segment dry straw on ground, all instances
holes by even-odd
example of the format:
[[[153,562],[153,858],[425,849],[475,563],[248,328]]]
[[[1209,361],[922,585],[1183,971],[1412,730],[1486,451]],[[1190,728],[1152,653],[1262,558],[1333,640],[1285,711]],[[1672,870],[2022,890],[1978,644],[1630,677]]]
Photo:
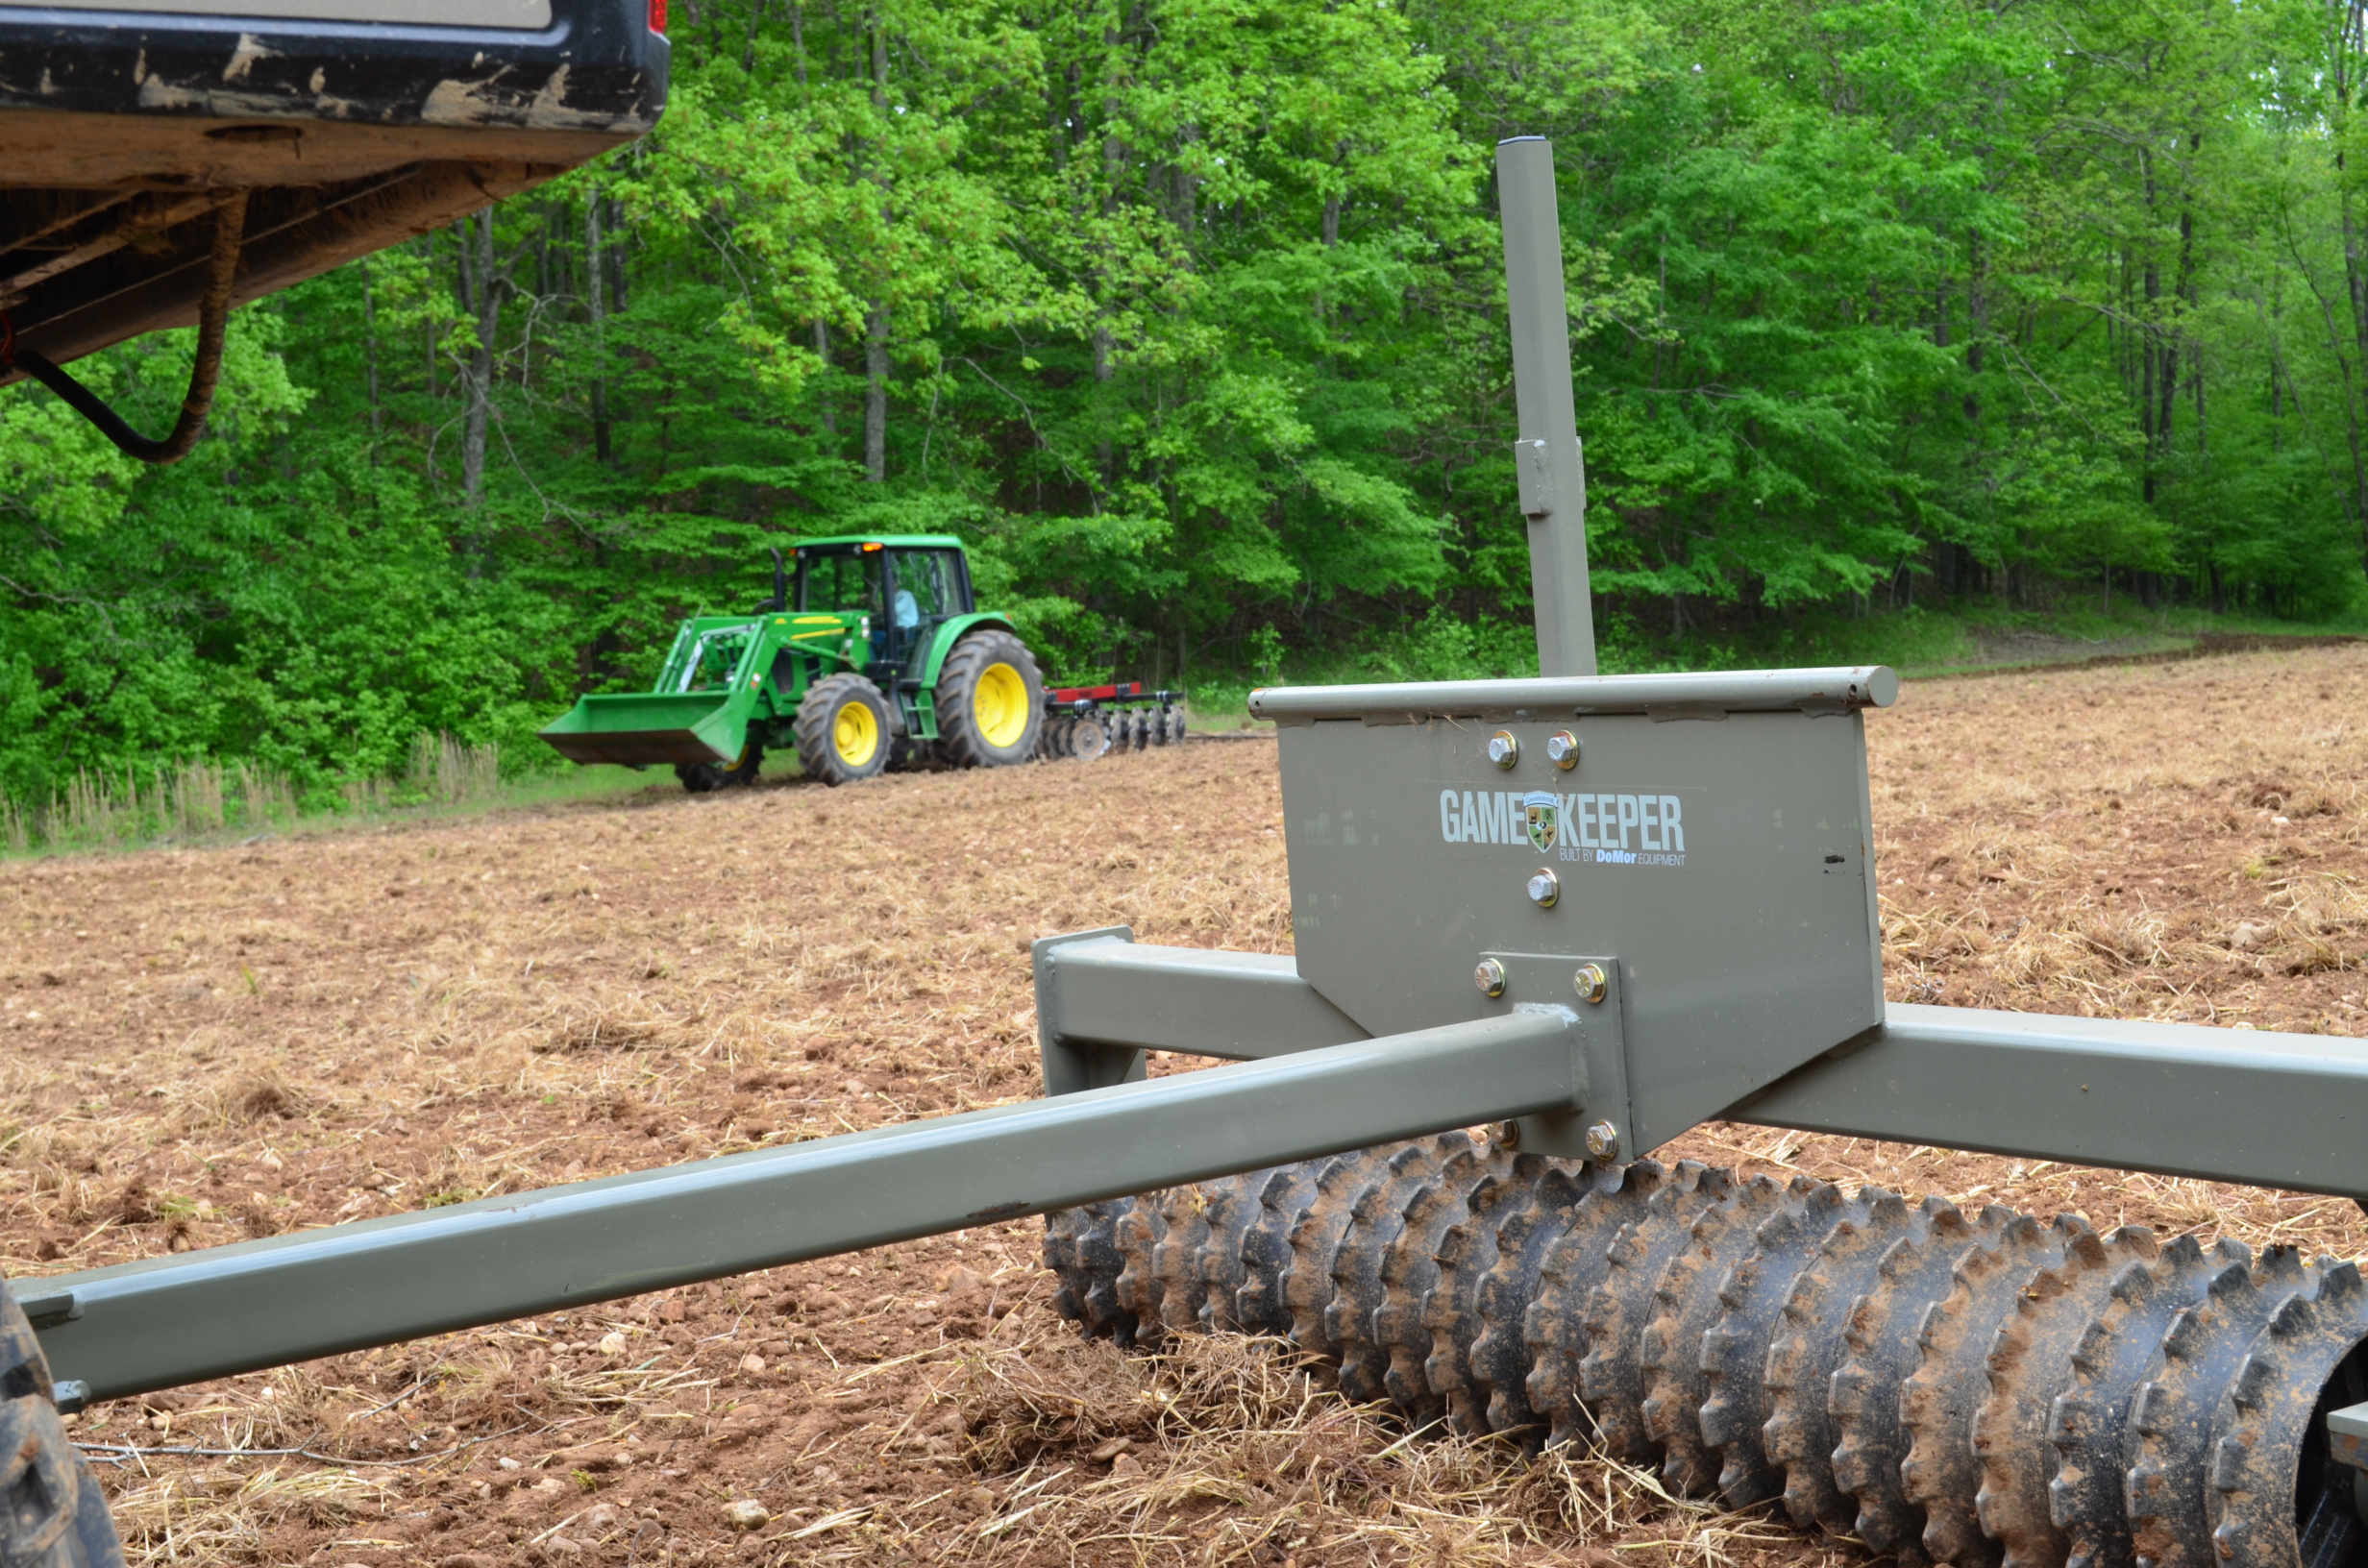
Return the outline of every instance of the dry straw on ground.
[[[836,792],[791,784],[693,800],[673,793],[320,840],[0,867],[0,1267],[40,1274],[1004,1101],[1033,1090],[1027,941],[1051,931],[1130,923],[1145,941],[1287,951],[1288,910],[1272,747],[1253,741],[988,774],[907,776]],[[1323,1393],[1271,1348],[1217,1339],[1147,1359],[1082,1342],[1050,1313],[1030,1222],[153,1396],[84,1418],[138,1560],[183,1564],[935,1562],[1293,1565],[1448,1561],[1801,1562],[1848,1551],[1661,1497],[1651,1479],[1579,1458],[1527,1463],[1491,1444],[1409,1435]],[[2368,961],[2368,736],[2356,735],[2368,649],[2333,649],[1918,685],[1870,723],[1889,992],[1895,998],[2357,1033]],[[2329,1199],[1714,1125],[1670,1153],[2181,1229],[2201,1226],[2356,1257],[2368,1251],[2359,1213]]]

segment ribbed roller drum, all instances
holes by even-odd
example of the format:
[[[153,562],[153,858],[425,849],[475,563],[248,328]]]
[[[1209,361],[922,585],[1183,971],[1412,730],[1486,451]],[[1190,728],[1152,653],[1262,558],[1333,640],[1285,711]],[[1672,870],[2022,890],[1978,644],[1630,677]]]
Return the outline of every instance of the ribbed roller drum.
[[[1234,1297],[1234,1317],[1242,1332],[1283,1337],[1290,1333],[1292,1317],[1284,1296],[1284,1281],[1292,1262],[1291,1238],[1319,1192],[1320,1163],[1307,1162],[1271,1171],[1258,1190],[1257,1209],[1246,1213],[1239,1263],[1241,1279]]]
[[[2287,1296],[2257,1336],[2213,1413],[2211,1476],[2212,1555],[2232,1568],[2344,1568],[2364,1556],[2360,1472],[2331,1459],[2328,1451],[2327,1416],[2333,1409],[2368,1401],[2368,1292],[2356,1264],[2327,1264],[2323,1259],[2314,1291]]]
[[[1830,1408],[1834,1374],[1844,1361],[1851,1306],[1874,1288],[1883,1259],[1892,1243],[1920,1225],[1929,1228],[1930,1210],[1913,1210],[1896,1193],[1871,1187],[1842,1212],[1786,1291],[1781,1320],[1770,1336],[1764,1371],[1768,1414],[1761,1433],[1767,1461],[1783,1469],[1785,1507],[1793,1523],[1846,1536],[1857,1529],[1858,1503],[1835,1482],[1833,1457],[1838,1434]]]
[[[1901,1414],[1901,1386],[1921,1363],[1919,1330],[1928,1311],[1953,1289],[1957,1261],[1978,1242],[1993,1241],[2016,1216],[2003,1206],[1987,1205],[1969,1221],[1954,1205],[1936,1201],[1922,1213],[1927,1224],[1894,1242],[1885,1256],[1873,1288],[1853,1306],[1845,1332],[1847,1358],[1834,1377],[1828,1407],[1838,1432],[1832,1470],[1837,1484],[1856,1496],[1859,1507],[1857,1535],[1875,1551],[1892,1554],[1909,1568],[1930,1562],[1924,1545],[1925,1510],[1904,1493],[1902,1471],[1912,1440]]]
[[[1582,1190],[1570,1173],[1536,1155],[1520,1155],[1508,1167],[1484,1176],[1468,1196],[1465,1213],[1452,1219],[1439,1240],[1436,1284],[1421,1304],[1421,1327],[1429,1335],[1430,1350],[1423,1362],[1424,1379],[1443,1403],[1447,1427],[1462,1435],[1481,1435],[1492,1431],[1493,1360],[1485,1372],[1474,1365],[1491,1325],[1483,1302],[1504,1299],[1508,1287],[1498,1280],[1500,1239],[1514,1247],[1517,1263],[1525,1238],[1550,1212],[1566,1222]],[[1525,1377],[1529,1359],[1516,1335],[1507,1375]],[[1528,1425],[1525,1401],[1520,1416],[1506,1423],[1508,1428]],[[1536,1286],[1532,1262],[1529,1291],[1517,1293],[1523,1305]],[[1486,1354],[1495,1358],[1502,1344],[1490,1343]]]
[[[1606,1452],[1629,1464],[1656,1464],[1663,1452],[1642,1409],[1648,1391],[1642,1341],[1646,1329],[1659,1316],[1655,1290],[1669,1262],[1690,1244],[1694,1225],[1703,1215],[1735,1199],[1739,1187],[1728,1172],[1684,1161],[1645,1204],[1642,1215],[1619,1231],[1608,1249],[1604,1279],[1588,1296],[1583,1322],[1590,1342],[1580,1364],[1580,1393]]]
[[[1961,1568],[1998,1568],[2003,1546],[1985,1532],[1975,1507],[1981,1471],[1972,1437],[1973,1416],[1989,1394],[1988,1357],[1999,1327],[2035,1273],[2060,1265],[2069,1246],[2093,1229],[2075,1215],[2060,1215],[2045,1228],[2028,1216],[2015,1216],[1994,1238],[1967,1249],[1955,1266],[1951,1291],[1925,1313],[1918,1335],[1921,1361],[1902,1385],[1901,1411],[1912,1444],[1900,1470],[1904,1496],[1925,1508],[1924,1548],[1933,1560]]]
[[[2129,1422],[2138,1440],[2136,1457],[2127,1471],[2125,1503],[2139,1568],[2204,1568],[2216,1561],[2209,1481],[2214,1421],[2255,1340],[2288,1300],[2315,1288],[2318,1270],[2291,1247],[2274,1246],[2257,1255],[2251,1266],[2226,1269],[2210,1281],[2203,1300],[2176,1313],[2162,1340],[2155,1368],[2133,1399]]]
[[[1703,1167],[1684,1164],[1674,1173],[1646,1159],[1616,1172],[1591,1172],[1583,1198],[1565,1215],[1542,1214],[1534,1228],[1499,1237],[1496,1290],[1483,1302],[1491,1322],[1475,1354],[1475,1366],[1488,1366],[1499,1391],[1492,1400],[1492,1420],[1498,1430],[1529,1430],[1533,1422],[1542,1422],[1548,1445],[1611,1443],[1585,1399],[1585,1362],[1596,1339],[1589,1326],[1594,1294],[1609,1275],[1611,1251],[1629,1227],[1643,1220],[1648,1200],[1671,1181],[1691,1187]],[[1513,1376],[1516,1342],[1529,1355],[1529,1371],[1517,1383]],[[1534,1295],[1523,1304],[1513,1298],[1525,1280],[1534,1283]]]
[[[2102,1237],[2085,1230],[2070,1238],[2060,1265],[2040,1268],[2019,1291],[1997,1328],[1987,1358],[1988,1397],[1975,1412],[1970,1431],[1981,1478],[1974,1504],[1982,1529],[2001,1544],[2003,1568],[2064,1568],[2069,1542],[2052,1518],[2049,1491],[2060,1458],[2046,1435],[2054,1402],[2073,1379],[2072,1354],[2121,1272],[2155,1262],[2159,1253],[2154,1235],[2145,1227],[2123,1227]]]
[[[1281,1298],[1290,1319],[1286,1335],[1296,1350],[1338,1366],[1342,1347],[1331,1336],[1326,1323],[1334,1296],[1333,1263],[1362,1200],[1376,1184],[1388,1178],[1387,1163],[1403,1153],[1424,1158],[1421,1152],[1400,1146],[1337,1157],[1323,1164],[1315,1180],[1315,1189],[1290,1234],[1290,1256],[1280,1277]]]
[[[1698,1417],[1703,1441],[1719,1454],[1718,1494],[1731,1506],[1740,1507],[1783,1493],[1786,1478],[1764,1451],[1764,1429],[1770,1413],[1770,1392],[1766,1377],[1770,1353],[1791,1287],[1823,1240],[1846,1217],[1865,1217],[1867,1200],[1852,1204],[1831,1184],[1797,1176],[1776,1213],[1760,1222],[1750,1249],[1734,1266],[1716,1292],[1718,1313],[1701,1336],[1699,1358],[1707,1393]]]
[[[1598,1449],[1630,1464],[1660,1464],[1671,1487],[1748,1504],[1778,1495],[1795,1523],[1853,1537],[1904,1563],[1973,1568],[2368,1568],[2357,1475],[2335,1462],[2325,1431],[2331,1409],[2368,1401],[2368,1291],[2356,1265],[2183,1237],[2161,1245],[2142,1227],[2100,1235],[2075,1215],[2043,1224],[1991,1205],[1969,1216],[1945,1200],[1733,1175],[1693,1164],[1599,1168],[1524,1155],[1453,1134],[1048,1214],[1045,1249],[1062,1312],[1121,1344],[1200,1328],[1287,1337],[1352,1399],[1390,1403],[1411,1424]]]
[[[1458,1132],[1400,1148],[1385,1163],[1382,1176],[1360,1196],[1331,1262],[1332,1296],[1324,1311],[1324,1334],[1337,1348],[1340,1390],[1358,1404],[1389,1399],[1386,1378],[1391,1363],[1390,1345],[1376,1335],[1376,1315],[1388,1301],[1387,1270],[1407,1229],[1407,1213],[1424,1188],[1441,1179],[1445,1165],[1469,1156],[1473,1147],[1468,1135]]]
[[[2059,1462],[2048,1490],[2051,1520],[2066,1539],[2066,1568],[2135,1568],[2125,1508],[2126,1445],[2135,1440],[2128,1420],[2131,1402],[2156,1363],[2161,1339],[2179,1311],[2202,1300],[2213,1276],[2250,1262],[2251,1252],[2239,1242],[2222,1239],[2207,1249],[2193,1237],[2182,1237],[2162,1247],[2151,1262],[2131,1262],[2119,1270],[2071,1349],[2065,1385],[2052,1400],[2046,1435]]]
[[[1696,1218],[1686,1241],[1665,1263],[1654,1291],[1654,1314],[1641,1335],[1640,1360],[1646,1377],[1646,1393],[1640,1409],[1647,1432],[1663,1447],[1663,1482],[1679,1496],[1710,1496],[1717,1492],[1721,1465],[1699,1418],[1710,1390],[1704,1353],[1704,1337],[1720,1314],[1719,1287],[1755,1246],[1757,1230],[1795,1195],[1768,1177],[1758,1176],[1736,1184],[1727,1200],[1707,1209]]]
[[[1446,1417],[1445,1390],[1434,1386],[1429,1368],[1436,1339],[1424,1321],[1425,1309],[1434,1296],[1452,1301],[1455,1288],[1439,1289],[1443,1277],[1443,1249],[1448,1231],[1468,1215],[1476,1189],[1512,1170],[1513,1159],[1497,1145],[1458,1149],[1442,1164],[1437,1177],[1418,1188],[1404,1210],[1402,1237],[1389,1251],[1382,1269],[1383,1300],[1371,1312],[1371,1335],[1388,1354],[1382,1381],[1388,1398],[1417,1426],[1427,1426]]]

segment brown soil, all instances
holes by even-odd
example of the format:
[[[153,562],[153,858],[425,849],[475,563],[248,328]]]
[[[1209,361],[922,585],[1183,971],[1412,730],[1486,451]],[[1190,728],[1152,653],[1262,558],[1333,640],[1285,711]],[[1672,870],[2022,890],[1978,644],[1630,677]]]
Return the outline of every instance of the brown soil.
[[[1245,743],[989,773],[905,776],[836,792],[792,783],[695,799],[659,788],[613,802],[245,848],[21,863],[0,869],[0,1269],[37,1275],[1005,1101],[1034,1090],[1027,942],[1049,932],[1128,923],[1147,942],[1287,951],[1288,908],[1272,748]],[[1485,1444],[1415,1441],[1320,1393],[1266,1349],[1221,1340],[1146,1359],[1081,1342],[1052,1313],[1032,1221],[115,1404],[82,1418],[136,1558],[171,1563],[1158,1562],[1571,1561],[1826,1558],[1848,1550],[1668,1505],[1645,1482],[1584,1460],[1517,1464]],[[1893,998],[2357,1034],[2364,1013],[2368,647],[1914,685],[1870,723],[1890,992]],[[2358,1212],[2333,1200],[1714,1125],[1667,1151],[2134,1221],[2368,1254]]]

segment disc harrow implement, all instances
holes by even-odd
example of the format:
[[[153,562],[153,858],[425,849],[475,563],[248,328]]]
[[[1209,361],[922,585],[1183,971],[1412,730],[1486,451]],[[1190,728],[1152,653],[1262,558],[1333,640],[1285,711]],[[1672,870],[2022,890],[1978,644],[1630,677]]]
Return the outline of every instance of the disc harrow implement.
[[[1036,746],[1036,755],[1048,760],[1072,759],[1090,761],[1110,754],[1183,743],[1187,732],[1184,692],[1150,688],[1138,681],[1084,687],[1058,687],[1046,691],[1045,718]]]
[[[1855,1539],[1906,1563],[1997,1568],[2361,1568],[2368,1560],[2349,1469],[2330,1459],[2326,1415],[2368,1396],[2368,1292],[2354,1262],[2124,1227],[2104,1233],[2068,1213],[2046,1223],[1994,1205],[1968,1213],[1945,1200],[1641,1161],[1617,1168],[1518,1155],[1457,1133],[1048,1213],[1045,1250],[1061,1311],[1091,1335],[1148,1345],[1178,1332],[1235,1330],[1285,1339],[1350,1400],[1390,1405],[1411,1427],[1502,1434],[1528,1449],[1573,1442],[1658,1471],[1671,1492],[1739,1507],[1770,1503],[1799,1527]]]

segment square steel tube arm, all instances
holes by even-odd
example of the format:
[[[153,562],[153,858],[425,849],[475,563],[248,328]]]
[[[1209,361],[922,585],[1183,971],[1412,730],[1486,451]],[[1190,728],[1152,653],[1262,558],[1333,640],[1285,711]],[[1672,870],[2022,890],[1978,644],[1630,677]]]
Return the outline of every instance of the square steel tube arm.
[[[68,1401],[110,1398],[712,1279],[1570,1104],[1585,1090],[1573,1015],[1543,1009],[1440,1028],[635,1173],[24,1283],[24,1304]]]
[[[2368,1199],[2368,1041],[2345,1038],[1889,1003],[1883,1021],[1715,1113],[1715,1119]],[[1121,930],[1040,943],[1038,963],[1057,965],[1057,982],[1040,991],[1039,1024],[1050,1067],[1072,1030],[1091,1030],[1094,1051],[1179,1050],[1217,1055],[1276,1055],[1331,1045],[1347,1024],[1284,957],[1133,944]],[[1158,991],[1163,976],[1192,975],[1190,992]]]
[[[2368,1201],[2368,1042],[2348,1038],[2234,1030],[2179,1023],[2084,1018],[1891,1003],[1883,1025],[1804,1066],[1723,1112],[1724,1119],[2358,1198]]]

